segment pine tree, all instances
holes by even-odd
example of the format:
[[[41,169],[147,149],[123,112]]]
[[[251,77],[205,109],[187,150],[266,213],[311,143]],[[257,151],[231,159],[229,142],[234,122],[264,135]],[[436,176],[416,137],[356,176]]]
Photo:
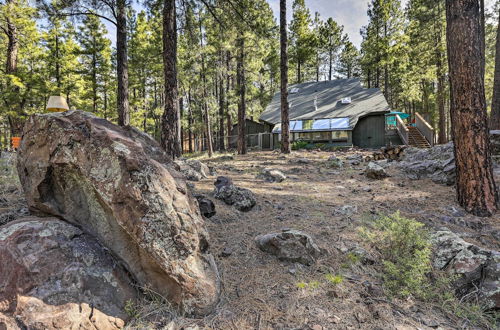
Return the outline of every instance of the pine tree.
[[[312,22],[309,9],[305,6],[305,0],[294,0],[292,7],[293,15],[290,25],[291,51],[292,59],[296,66],[296,79],[297,83],[303,82],[303,78],[304,72],[308,63],[311,59],[314,52],[314,39],[313,34],[310,28]]]
[[[340,48],[342,44],[342,39],[343,27],[331,18],[328,18],[326,22],[321,26],[320,31],[320,38],[323,50],[326,53],[328,70],[328,80],[332,80],[333,74],[334,63],[337,53]]]
[[[338,64],[336,69],[339,74],[346,78],[351,78],[360,76],[360,54],[358,50],[354,45],[349,39],[346,34],[343,39],[343,44],[341,52],[339,56]]]
[[[91,111],[96,114],[104,114],[105,110],[104,102],[106,98],[105,94],[107,93],[106,87],[109,83],[110,73],[112,68],[111,63],[111,41],[106,37],[107,31],[104,25],[98,17],[94,16],[86,16],[83,20],[81,29],[78,35],[78,40],[80,44],[80,57],[82,65],[82,69],[81,74],[84,80],[84,91],[83,96],[86,102],[81,101],[84,105],[82,109]]]
[[[484,54],[481,48],[483,34],[480,16],[480,6],[478,0],[446,0],[447,33],[447,44],[450,74],[451,96],[451,111],[457,180],[456,184],[458,201],[467,211],[479,216],[491,216],[497,209],[498,197],[497,190],[493,176],[488,131],[484,85],[484,78],[481,58]]]

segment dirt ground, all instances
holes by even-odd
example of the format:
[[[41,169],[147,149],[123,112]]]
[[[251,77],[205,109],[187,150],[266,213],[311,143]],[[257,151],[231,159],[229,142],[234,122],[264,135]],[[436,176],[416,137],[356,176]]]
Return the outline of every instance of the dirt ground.
[[[396,170],[389,170],[391,177],[381,180],[372,180],[363,175],[366,164],[346,165],[340,169],[331,169],[324,166],[332,152],[294,152],[288,156],[270,152],[252,152],[229,161],[212,161],[207,163],[217,169],[217,175],[229,176],[236,185],[250,189],[257,195],[257,205],[249,212],[240,212],[215,199],[217,214],[206,222],[213,242],[211,249],[217,260],[223,285],[223,298],[216,314],[200,321],[199,325],[222,329],[423,329],[431,328],[454,329],[470,326],[458,319],[412,300],[389,302],[384,295],[375,265],[349,261],[348,250],[361,247],[370,252],[372,248],[359,237],[358,228],[380,214],[391,214],[398,210],[403,215],[417,219],[436,229],[444,226],[460,234],[465,240],[493,249],[500,248],[500,214],[487,219],[481,219],[467,214],[456,204],[454,187],[436,184],[429,180],[413,181],[405,178]],[[311,235],[315,241],[327,253],[313,266],[307,267],[279,261],[276,257],[261,252],[255,245],[254,239],[257,235],[280,231],[287,228],[300,230]],[[280,169],[289,177],[283,183],[268,183],[255,177],[264,168]],[[214,177],[194,184],[196,191],[212,197]],[[337,214],[335,210],[344,205],[356,206],[358,211],[349,216]],[[341,275],[344,281],[336,286],[325,280],[325,274]],[[358,153],[369,155],[367,151],[336,152],[340,159]],[[297,163],[298,158],[308,158],[309,163]],[[232,255],[224,257],[224,249]]]
[[[391,176],[382,180],[370,180],[363,174],[366,163],[336,169],[326,167],[326,161],[333,152],[294,152],[287,156],[271,152],[251,152],[246,156],[221,157],[205,162],[217,170],[217,175],[229,176],[236,185],[250,189],[257,197],[257,205],[250,212],[241,212],[213,198],[215,176],[193,183],[195,192],[204,194],[216,204],[217,215],[205,221],[211,237],[211,249],[219,268],[222,286],[222,299],[215,313],[202,319],[177,318],[174,328],[255,329],[444,329],[471,328],[466,322],[431,305],[423,304],[411,299],[389,301],[384,293],[378,274],[377,264],[369,261],[376,258],[375,251],[359,235],[358,228],[381,214],[391,214],[400,209],[401,214],[423,222],[432,228],[446,227],[458,233],[466,240],[491,249],[500,250],[500,213],[491,218],[481,219],[467,214],[456,204],[454,187],[436,184],[428,180],[413,181],[405,178],[396,170],[389,170]],[[275,257],[259,250],[253,240],[257,235],[280,231],[287,228],[300,230],[312,236],[317,245],[325,252],[315,265],[309,267],[280,261]],[[25,206],[15,178],[8,171],[8,158],[0,166],[2,181],[0,187],[0,226],[9,217],[22,215]],[[288,176],[282,183],[269,183],[255,177],[264,168],[280,169]],[[349,259],[349,251],[360,248],[369,252],[366,263]],[[358,209],[351,215],[338,214],[336,210],[347,204]],[[352,150],[334,153],[341,158],[358,153],[369,156],[369,151]],[[344,279],[340,284],[333,284],[324,278],[326,274],[339,275]]]

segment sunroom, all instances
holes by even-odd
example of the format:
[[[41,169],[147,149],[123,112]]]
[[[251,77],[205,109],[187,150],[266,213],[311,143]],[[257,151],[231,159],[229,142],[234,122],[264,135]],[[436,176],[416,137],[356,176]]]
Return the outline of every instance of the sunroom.
[[[349,125],[349,117],[342,117],[340,118],[327,118],[315,119],[293,120],[290,121],[290,137],[291,141],[325,142],[330,144],[347,145],[352,144],[351,132],[351,128]],[[281,124],[279,123],[274,126],[273,133],[279,135],[277,140],[281,141]]]

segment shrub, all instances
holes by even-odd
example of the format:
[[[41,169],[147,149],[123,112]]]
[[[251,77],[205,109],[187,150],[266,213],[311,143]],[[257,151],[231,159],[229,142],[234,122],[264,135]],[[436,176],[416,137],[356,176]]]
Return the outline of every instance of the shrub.
[[[302,141],[298,140],[300,141],[294,141],[291,146],[292,151],[293,150],[297,150],[304,149],[308,146],[309,143],[306,141]]]
[[[383,273],[382,275],[385,286],[391,294],[405,297],[411,294],[419,297],[423,296],[429,284],[429,280],[426,276],[431,270],[431,244],[429,240],[428,232],[423,228],[423,224],[415,220],[403,217],[398,212],[391,215],[381,217],[375,221],[373,231],[365,231],[365,236],[376,245],[382,256]]]

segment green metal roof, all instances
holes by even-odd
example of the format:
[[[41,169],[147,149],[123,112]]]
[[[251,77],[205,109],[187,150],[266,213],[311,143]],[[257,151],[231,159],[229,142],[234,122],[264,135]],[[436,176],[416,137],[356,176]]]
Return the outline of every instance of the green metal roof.
[[[290,107],[289,116],[289,120],[320,119],[349,117],[349,124],[352,129],[357,123],[358,119],[371,113],[384,113],[390,111],[389,105],[379,88],[363,88],[359,79],[338,79],[329,81],[303,83],[290,86],[289,91],[293,89],[299,89],[296,93],[289,93],[288,99]],[[276,124],[281,121],[280,100],[280,93],[277,93],[261,115],[259,120],[272,124]],[[351,104],[341,104],[342,98],[351,98]]]

